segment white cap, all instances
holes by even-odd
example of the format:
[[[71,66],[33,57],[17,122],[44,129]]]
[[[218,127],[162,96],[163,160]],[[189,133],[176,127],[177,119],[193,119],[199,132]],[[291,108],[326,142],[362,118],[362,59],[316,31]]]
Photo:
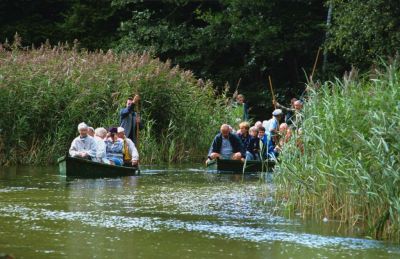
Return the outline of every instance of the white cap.
[[[80,124],[79,122],[78,129],[79,130],[84,129],[88,129],[88,125],[86,123],[82,122]]]
[[[282,114],[283,113],[281,109],[275,109],[272,114],[273,116],[277,116]]]
[[[118,127],[117,129],[117,133],[120,133],[125,131],[123,127]]]

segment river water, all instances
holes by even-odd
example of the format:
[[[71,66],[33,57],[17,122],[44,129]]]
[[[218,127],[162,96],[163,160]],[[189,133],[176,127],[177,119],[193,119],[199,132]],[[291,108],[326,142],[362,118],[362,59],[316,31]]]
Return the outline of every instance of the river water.
[[[19,258],[220,258],[400,258],[400,249],[399,245],[376,241],[354,236],[350,237],[337,231],[339,224],[335,222],[320,222],[306,221],[296,218],[289,219],[278,215],[274,212],[273,199],[273,184],[268,180],[260,180],[257,175],[246,177],[205,173],[199,166],[195,168],[175,168],[163,169],[145,168],[140,176],[125,177],[110,179],[67,179],[59,176],[56,168],[0,168],[0,253],[10,253]]]

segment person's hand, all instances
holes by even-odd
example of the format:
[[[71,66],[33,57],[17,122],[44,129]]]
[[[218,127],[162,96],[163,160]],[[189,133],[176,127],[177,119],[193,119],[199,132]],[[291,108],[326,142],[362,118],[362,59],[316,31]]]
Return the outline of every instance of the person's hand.
[[[132,160],[132,166],[134,166],[138,165],[138,160]]]
[[[219,158],[220,156],[220,154],[216,153],[212,153],[210,156],[212,160],[213,158],[213,160]]]
[[[140,115],[136,115],[136,122],[139,123],[140,123],[141,117],[140,119]]]
[[[133,103],[135,103],[136,104],[139,100],[140,102],[140,96],[139,95],[135,95],[133,99]]]

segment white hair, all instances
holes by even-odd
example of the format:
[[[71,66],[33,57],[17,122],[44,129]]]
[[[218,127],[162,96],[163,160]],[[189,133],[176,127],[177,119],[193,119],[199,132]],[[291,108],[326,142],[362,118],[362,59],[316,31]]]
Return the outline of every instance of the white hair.
[[[84,129],[88,129],[88,125],[86,123],[82,122],[78,124],[78,131]]]
[[[96,128],[95,131],[95,135],[101,138],[104,138],[107,134],[107,130],[105,128],[101,127],[100,128]]]

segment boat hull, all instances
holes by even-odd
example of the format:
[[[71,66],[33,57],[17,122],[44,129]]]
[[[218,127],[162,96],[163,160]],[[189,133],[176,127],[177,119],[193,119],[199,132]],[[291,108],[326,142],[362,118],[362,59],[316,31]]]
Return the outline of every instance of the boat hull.
[[[275,161],[271,161],[271,160],[264,162],[252,160],[246,161],[246,166],[244,161],[237,160],[226,160],[219,159],[215,160],[211,160],[207,165],[207,170],[212,171],[216,171],[220,173],[243,173],[243,168],[245,173],[267,172],[271,172],[275,165]]]
[[[58,159],[59,169],[59,173],[64,176],[71,177],[92,178],[111,177],[128,176],[135,175],[137,171],[137,168],[131,167],[117,166],[100,163],[84,159],[79,158],[75,158],[67,156],[64,156]]]

